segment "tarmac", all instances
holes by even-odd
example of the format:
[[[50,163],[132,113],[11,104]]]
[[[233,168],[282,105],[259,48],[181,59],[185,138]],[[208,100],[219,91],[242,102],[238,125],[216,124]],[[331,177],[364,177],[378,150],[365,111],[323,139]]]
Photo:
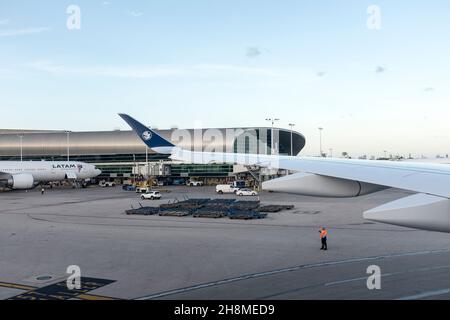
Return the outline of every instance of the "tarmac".
[[[260,198],[262,204],[294,204],[295,209],[269,214],[265,220],[239,220],[184,217],[128,216],[123,212],[140,204],[155,206],[177,199],[192,198],[238,198],[233,195],[216,195],[213,187],[168,187],[170,193],[163,193],[163,199],[156,201],[141,201],[137,193],[124,191],[120,188],[52,189],[41,195],[39,190],[4,192],[0,193],[0,299],[78,299],[82,300],[137,299],[343,299],[450,299],[450,234],[422,231],[370,222],[362,218],[363,211],[408,195],[408,192],[392,189],[361,197],[348,199],[317,198],[286,194],[262,192]],[[68,290],[66,285],[68,266],[77,266],[81,269],[82,287],[77,290]],[[369,275],[366,268],[375,265],[381,269],[380,289],[370,290],[367,285]],[[329,251],[321,251],[318,229],[324,225],[329,231]]]

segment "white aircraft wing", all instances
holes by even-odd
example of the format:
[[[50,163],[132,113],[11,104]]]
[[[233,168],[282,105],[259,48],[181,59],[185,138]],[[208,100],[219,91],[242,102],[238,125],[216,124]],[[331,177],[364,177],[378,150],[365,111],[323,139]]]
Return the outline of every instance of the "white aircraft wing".
[[[174,148],[171,154],[171,159],[201,164],[216,163],[234,163],[246,165],[255,165],[279,169],[284,169],[336,178],[363,182],[378,185],[408,190],[443,197],[450,198],[450,165],[438,164],[425,164],[387,161],[361,160],[286,156],[268,155],[259,155],[224,153],[194,152]]]
[[[159,153],[170,154],[171,159],[200,164],[219,163],[232,163],[281,169],[285,169],[298,172],[290,176],[269,181],[263,187],[264,189],[320,196],[357,196],[377,191],[383,188],[390,187],[412,191],[420,194],[404,198],[365,212],[364,217],[371,220],[393,224],[430,230],[450,232],[450,166],[443,164],[433,164],[385,161],[321,158],[268,155],[244,154],[209,152],[191,152],[177,147],[150,129],[129,116],[123,114],[119,115],[129,124],[147,146]]]

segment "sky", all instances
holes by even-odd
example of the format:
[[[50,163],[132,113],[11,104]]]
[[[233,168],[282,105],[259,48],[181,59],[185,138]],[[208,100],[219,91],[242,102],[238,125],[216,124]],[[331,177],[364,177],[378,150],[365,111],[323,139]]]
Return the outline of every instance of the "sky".
[[[394,154],[433,157],[450,153],[450,40],[450,3],[446,0],[413,1],[351,0],[299,0],[267,1],[263,0],[121,1],[115,0],[45,1],[0,0],[0,128],[87,130],[129,129],[116,113],[128,113],[150,126],[158,128],[229,127],[266,126],[268,117],[280,118],[277,126],[287,128],[290,122],[306,137],[305,156],[319,153],[319,127],[323,127],[323,150],[338,155],[347,151],[351,156]]]

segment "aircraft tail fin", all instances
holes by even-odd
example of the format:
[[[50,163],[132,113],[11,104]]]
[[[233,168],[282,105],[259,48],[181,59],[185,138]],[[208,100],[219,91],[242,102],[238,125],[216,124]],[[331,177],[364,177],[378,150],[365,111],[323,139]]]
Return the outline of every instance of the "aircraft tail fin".
[[[170,142],[151,129],[147,127],[135,119],[130,116],[126,114],[118,114],[122,119],[128,123],[128,124],[144,143],[150,148],[154,150],[159,153],[165,153],[169,154],[175,146]]]

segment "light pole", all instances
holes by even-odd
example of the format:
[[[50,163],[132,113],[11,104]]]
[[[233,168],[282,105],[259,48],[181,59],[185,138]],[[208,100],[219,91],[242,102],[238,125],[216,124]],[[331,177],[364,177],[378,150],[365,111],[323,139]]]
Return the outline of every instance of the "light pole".
[[[134,179],[134,183],[136,183],[136,177],[138,173],[135,171],[137,170],[136,163],[136,156],[137,155],[133,154],[133,165]]]
[[[387,152],[388,151],[384,150],[384,158],[387,159]]]
[[[330,153],[330,158],[334,157],[333,156],[333,149],[331,148],[329,149]]]
[[[20,140],[20,161],[23,162],[23,135],[18,135],[18,136]]]
[[[147,145],[146,147],[146,167],[147,179],[149,179],[149,168],[148,155],[149,149]]]
[[[292,123],[290,123],[289,126],[291,130],[290,135],[291,135],[290,139],[291,137],[291,154],[289,155],[293,156],[294,155],[293,152],[293,127],[296,125]]]
[[[271,155],[275,154],[274,153],[274,123],[280,120],[281,119],[275,118],[266,118],[266,122],[267,121],[271,122]]]
[[[320,142],[320,157],[323,157],[322,144],[322,133],[323,129],[324,128],[320,127],[317,129],[319,130]]]
[[[71,131],[66,131],[66,136],[67,152],[67,160],[69,163],[70,159],[70,135]]]

